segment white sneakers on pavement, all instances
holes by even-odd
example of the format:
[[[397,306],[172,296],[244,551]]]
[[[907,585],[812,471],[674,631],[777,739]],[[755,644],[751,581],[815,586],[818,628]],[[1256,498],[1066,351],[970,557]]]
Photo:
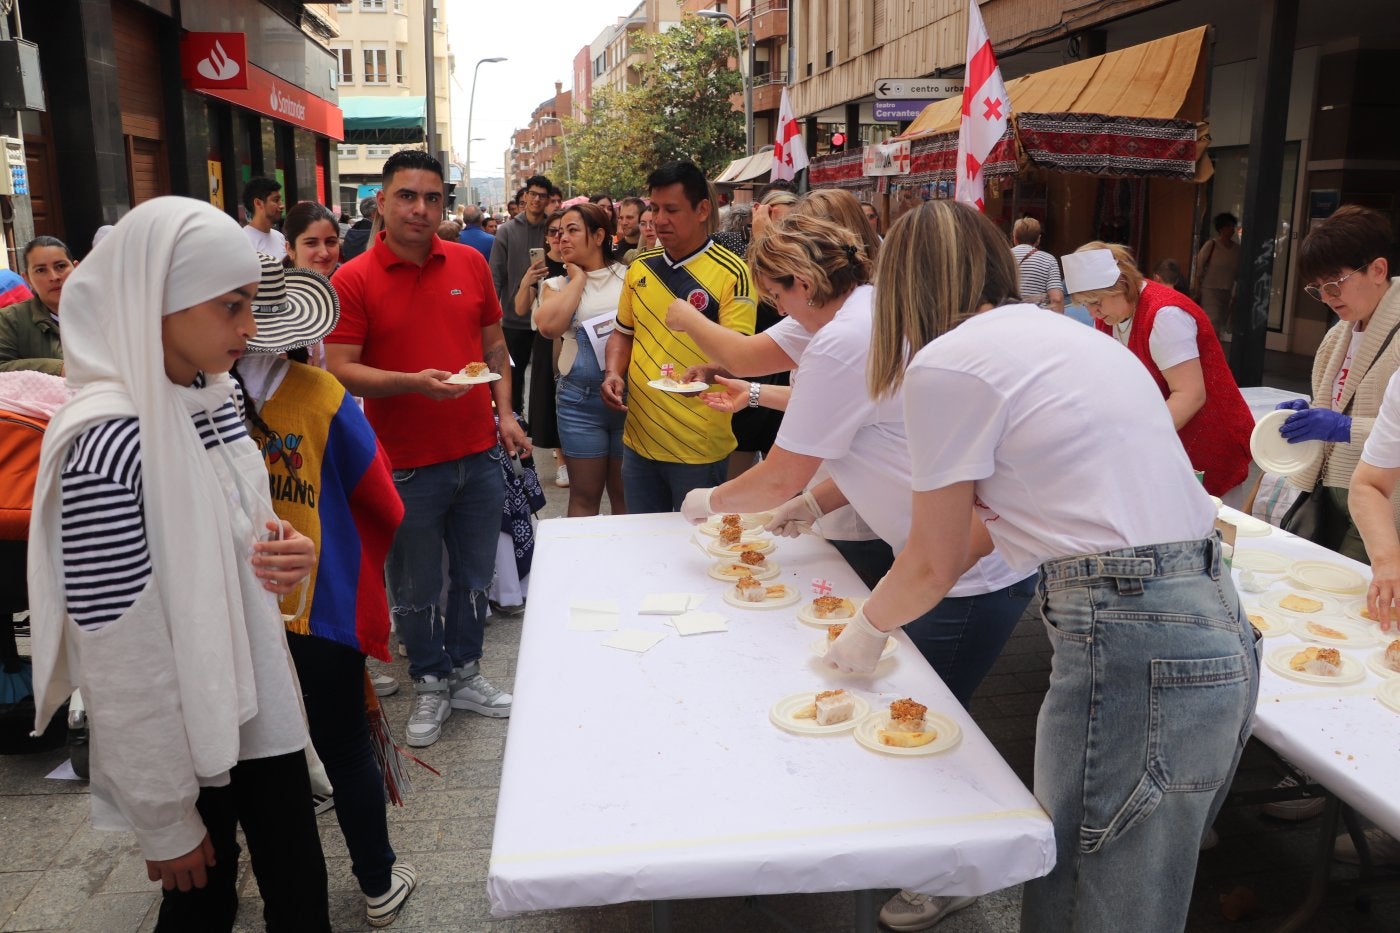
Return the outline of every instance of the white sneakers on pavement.
[[[557,467],[554,483],[558,488],[569,488],[570,482],[567,465],[562,463]]]
[[[1303,821],[1320,815],[1325,807],[1325,797],[1317,796],[1282,800],[1265,804],[1262,808],[1263,813],[1276,819],[1291,821]],[[1294,776],[1288,775],[1275,784],[1274,788],[1279,790],[1295,788],[1302,786]]]
[[[371,670],[370,678],[375,694],[380,697],[386,697],[395,694],[399,689],[399,683],[394,677],[386,673]]]
[[[930,896],[902,890],[885,904],[878,915],[880,923],[898,933],[911,933],[932,928],[948,916],[975,903],[978,898],[969,896]]]
[[[406,730],[406,740],[410,747],[427,747],[435,743],[440,737],[442,724],[451,715],[452,705],[449,692],[449,683],[433,675],[425,675],[416,681],[414,687],[416,695]]]
[[[497,718],[509,717],[513,697],[491,684],[479,671],[479,662],[472,662],[455,670],[449,682],[451,695],[450,704],[453,709],[466,709],[488,717]]]
[[[391,871],[391,882],[388,891],[375,898],[366,897],[367,921],[371,927],[384,927],[393,923],[409,896],[416,887],[416,872],[412,866],[400,860],[395,863]]]

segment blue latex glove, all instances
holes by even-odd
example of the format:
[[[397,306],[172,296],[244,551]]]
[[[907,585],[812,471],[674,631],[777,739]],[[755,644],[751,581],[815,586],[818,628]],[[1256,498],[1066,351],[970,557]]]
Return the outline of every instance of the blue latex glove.
[[[1280,429],[1280,434],[1291,444],[1313,440],[1337,442],[1350,442],[1352,418],[1326,408],[1309,408],[1297,412],[1288,417]]]
[[[1293,399],[1279,403],[1274,410],[1282,410],[1286,409],[1296,411],[1301,411],[1309,408],[1309,402],[1305,399]]]

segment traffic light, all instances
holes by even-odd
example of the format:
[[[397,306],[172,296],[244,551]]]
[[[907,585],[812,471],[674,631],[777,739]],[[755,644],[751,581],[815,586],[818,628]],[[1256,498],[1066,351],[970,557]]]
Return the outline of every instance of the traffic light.
[[[840,131],[834,131],[830,137],[830,149],[835,152],[844,150],[846,143],[846,134]]]

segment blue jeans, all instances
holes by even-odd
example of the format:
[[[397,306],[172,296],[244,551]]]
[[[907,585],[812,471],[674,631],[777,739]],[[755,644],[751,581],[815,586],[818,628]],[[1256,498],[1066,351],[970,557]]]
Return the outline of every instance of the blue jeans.
[[[694,489],[713,487],[724,483],[727,472],[727,458],[712,463],[700,464],[671,463],[645,458],[628,447],[623,451],[622,472],[627,509],[630,514],[652,513],[678,511],[686,494]]]
[[[1200,844],[1225,797],[1251,729],[1260,678],[1253,637],[1228,572],[1222,570],[1219,538],[1131,548],[1047,562],[1042,568],[1043,615],[1053,651],[1050,686],[1039,714],[1035,753],[1035,794],[1054,821],[1058,861],[1049,875],[1025,884],[1020,928],[1028,933],[1053,930],[1177,933],[1186,922]]]
[[[622,435],[626,414],[607,407],[600,395],[601,376],[594,379],[576,377],[572,374],[558,379],[556,394],[556,416],[561,445],[568,458],[621,458],[623,453]]]
[[[995,662],[1033,595],[1038,573],[994,592],[972,596],[946,598],[926,614],[904,625],[904,631],[962,705],[967,709],[972,695]]]
[[[410,674],[415,680],[430,674],[445,678],[456,668],[481,658],[489,587],[492,582],[504,500],[502,465],[503,451],[499,446],[455,460],[411,469],[393,471],[393,478],[406,510],[386,562],[388,594],[399,637],[408,652]],[[442,559],[446,547],[449,583],[445,611],[437,606],[442,589]]]

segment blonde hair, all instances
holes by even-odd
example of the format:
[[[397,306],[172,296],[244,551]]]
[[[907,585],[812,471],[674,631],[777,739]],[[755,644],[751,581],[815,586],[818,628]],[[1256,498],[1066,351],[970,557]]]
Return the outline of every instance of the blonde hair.
[[[813,189],[802,198],[793,210],[793,215],[808,215],[827,218],[855,234],[863,244],[866,255],[872,263],[877,263],[880,241],[864,212],[859,201],[850,192],[843,189]]]
[[[793,213],[749,246],[749,263],[756,282],[760,275],[790,288],[799,275],[811,283],[810,303],[823,304],[870,280],[874,268],[857,235],[828,219]]]
[[[1142,286],[1144,276],[1136,264],[1133,254],[1126,246],[1100,241],[1091,241],[1078,248],[1075,253],[1096,249],[1106,249],[1110,251],[1121,273],[1120,278],[1115,284],[1104,288],[1075,293],[1072,297],[1079,304],[1097,303],[1105,297],[1117,295],[1122,297],[1131,305],[1136,305]]]
[[[1040,222],[1035,217],[1025,216],[1016,222],[1013,228],[1012,237],[1014,244],[1034,245],[1042,236],[1042,228]]]
[[[934,200],[909,210],[895,222],[883,244],[877,273],[880,284],[876,291],[871,348],[867,369],[869,395],[876,399],[893,394],[902,384],[907,365],[924,346],[977,313],[984,305],[999,306],[1019,300],[1017,269],[1004,234],[995,224],[970,205],[950,200]]]
[[[778,205],[792,207],[796,206],[800,199],[792,192],[782,189],[775,189],[768,192],[760,201],[761,205],[771,206]]]

